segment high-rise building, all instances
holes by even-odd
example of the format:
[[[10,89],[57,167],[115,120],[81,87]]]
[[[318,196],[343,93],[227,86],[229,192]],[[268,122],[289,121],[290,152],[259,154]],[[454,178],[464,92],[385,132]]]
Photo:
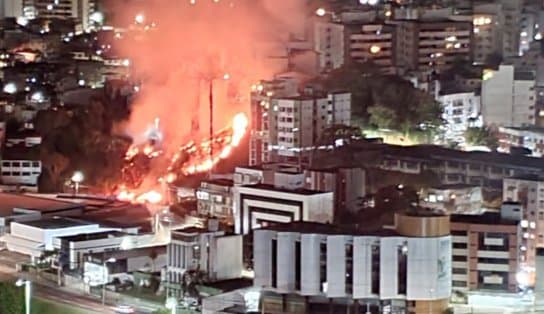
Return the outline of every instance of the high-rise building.
[[[536,112],[535,106],[536,102],[535,79],[534,73],[530,72],[522,72],[516,71],[514,65],[501,65],[498,70],[485,70],[483,76],[481,102],[482,104],[482,113],[483,123],[487,125],[502,126],[511,126],[518,127],[534,125],[536,120],[535,116]]]
[[[494,4],[483,4],[474,7],[473,24],[473,61],[477,63],[485,63],[495,57],[499,57],[503,55],[503,36],[504,16],[501,5],[496,3]]]

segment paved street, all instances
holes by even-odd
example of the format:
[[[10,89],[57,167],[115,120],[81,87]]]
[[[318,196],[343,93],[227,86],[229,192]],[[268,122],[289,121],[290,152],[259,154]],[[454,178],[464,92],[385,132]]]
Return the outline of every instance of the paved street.
[[[109,304],[106,306],[102,306],[101,301],[94,296],[84,294],[66,287],[60,288],[53,283],[47,282],[42,279],[32,278],[35,277],[28,274],[15,272],[15,263],[26,261],[27,257],[15,253],[4,251],[0,251],[0,281],[14,281],[20,278],[30,279],[33,283],[33,296],[52,301],[70,306],[91,314],[100,313],[115,313],[113,308],[116,304]],[[135,300],[130,304],[135,306],[138,313],[150,313],[155,309],[145,302],[139,300]]]

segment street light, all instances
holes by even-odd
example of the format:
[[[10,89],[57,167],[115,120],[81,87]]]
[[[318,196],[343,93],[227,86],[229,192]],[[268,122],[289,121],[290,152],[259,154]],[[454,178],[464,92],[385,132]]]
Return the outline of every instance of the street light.
[[[79,187],[80,183],[84,180],[84,175],[81,171],[77,171],[72,175],[71,180],[75,186],[75,195],[77,195],[79,191]]]
[[[18,279],[15,284],[18,287],[25,286],[25,312],[26,314],[30,314],[30,309],[31,289],[31,282],[28,280],[22,279]]]
[[[102,289],[102,305],[105,305],[106,291],[106,284],[108,280],[107,278],[108,276],[107,263],[115,263],[116,261],[116,259],[112,257],[107,260],[103,262],[103,267],[104,275]]]
[[[317,16],[318,16],[322,17],[326,15],[327,13],[326,9],[322,8],[318,8],[315,12]]]

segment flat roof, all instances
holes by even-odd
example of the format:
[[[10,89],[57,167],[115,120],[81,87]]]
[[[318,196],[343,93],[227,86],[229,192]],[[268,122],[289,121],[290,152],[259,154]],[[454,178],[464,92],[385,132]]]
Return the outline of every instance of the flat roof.
[[[105,231],[103,232],[89,233],[74,235],[57,237],[61,239],[72,242],[83,241],[102,239],[109,238],[121,237],[127,235],[127,234],[122,232],[116,231]]]
[[[22,194],[8,193],[4,193],[0,192],[0,215],[11,215],[14,208],[38,211],[44,213],[51,213],[75,209],[81,209],[86,206],[83,204],[77,204],[70,202],[55,200],[48,198],[44,198]]]
[[[33,221],[25,222],[19,222],[22,224],[42,229],[57,229],[73,227],[89,225],[93,225],[94,223],[73,219],[62,217],[57,218],[50,218]]]
[[[517,226],[518,221],[514,220],[502,219],[500,212],[485,212],[482,214],[477,215],[463,214],[450,214],[450,222],[461,223],[477,224],[488,225],[510,225]]]
[[[248,188],[252,188],[262,190],[266,190],[279,192],[295,194],[308,195],[314,195],[318,194],[331,193],[331,192],[320,191],[304,189],[302,188],[296,189],[292,189],[280,188],[275,186],[271,184],[267,184],[259,183],[261,184],[247,185],[243,185],[242,187]]]
[[[444,190],[453,189],[460,189],[473,188],[480,187],[479,185],[467,184],[462,183],[458,183],[456,184],[448,184],[433,186],[430,187],[430,189]]]
[[[302,221],[294,221],[296,222],[274,224],[268,227],[255,230],[271,230],[279,232],[294,232],[306,234],[316,234],[339,235],[349,235],[372,236],[379,236],[383,237],[394,236],[399,236],[399,233],[392,229],[379,228],[364,230],[366,229],[357,229],[346,226],[342,226],[330,224]]]

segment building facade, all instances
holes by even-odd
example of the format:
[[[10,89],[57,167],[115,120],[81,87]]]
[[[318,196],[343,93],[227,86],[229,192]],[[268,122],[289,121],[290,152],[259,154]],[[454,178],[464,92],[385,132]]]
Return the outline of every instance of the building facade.
[[[326,72],[341,67],[344,63],[345,56],[344,54],[345,50],[344,43],[344,25],[339,23],[329,22],[316,22],[314,28],[314,49],[319,55],[319,72]]]
[[[454,291],[466,292],[470,290],[490,290],[498,292],[518,292],[518,286],[516,275],[520,269],[519,261],[522,255],[520,220],[503,219],[500,213],[487,212],[481,215],[473,215],[451,214],[452,254],[452,287]]]
[[[397,220],[397,230],[362,233],[355,233],[330,225],[303,223],[282,224],[254,231],[254,255],[255,273],[254,286],[262,289],[261,313],[299,313],[303,311],[314,313],[346,312],[361,313],[367,312],[440,313],[446,308],[451,289],[451,242],[448,219],[444,216],[426,216],[398,215]]]
[[[501,65],[497,71],[487,69],[484,73],[484,79],[482,83],[482,94],[481,98],[482,106],[482,116],[484,124],[495,126],[509,126],[518,127],[534,125],[536,120],[535,116],[536,112],[535,106],[536,102],[535,79],[534,74],[527,72],[516,72],[513,65]]]
[[[234,191],[235,221],[235,233],[240,234],[247,234],[256,229],[272,225],[278,223],[286,223],[294,221],[305,221],[326,223],[330,223],[334,220],[333,204],[333,192],[323,192],[300,189],[289,190],[265,184],[252,185],[235,187]]]
[[[222,179],[202,181],[200,187],[196,189],[197,209],[199,215],[218,218],[223,220],[232,225],[233,223],[233,210],[232,191],[233,183],[231,180]]]
[[[453,92],[439,95],[437,100],[441,104],[443,109],[442,118],[446,121],[445,140],[452,141],[459,143],[464,143],[465,141],[464,133],[468,128],[479,124],[480,110],[480,96],[473,92]]]
[[[349,42],[350,43],[349,52],[351,60],[359,62],[365,62],[370,61],[379,67],[384,72],[390,74],[395,74],[394,59],[395,54],[394,49],[395,29],[394,25],[380,24],[370,24],[357,25],[357,30],[352,31],[350,35]]]
[[[506,152],[511,152],[515,150],[511,148],[525,148],[530,150],[530,155],[537,157],[541,157],[544,156],[544,129],[536,127],[522,127],[518,128],[514,127],[500,127],[498,135],[499,139],[499,150]]]

